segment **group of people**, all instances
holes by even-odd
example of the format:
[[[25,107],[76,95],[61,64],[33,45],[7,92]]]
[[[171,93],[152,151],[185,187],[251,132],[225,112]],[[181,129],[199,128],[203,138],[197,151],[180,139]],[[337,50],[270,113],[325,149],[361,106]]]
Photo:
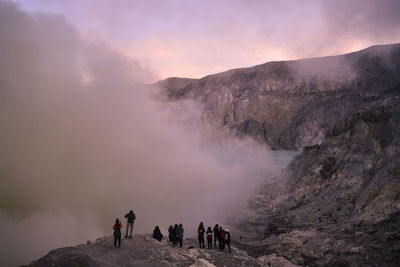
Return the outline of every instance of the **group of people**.
[[[201,222],[198,228],[198,233],[199,247],[201,248],[205,248],[204,241],[205,240],[204,235],[206,235],[207,239],[208,250],[213,248],[213,244],[212,242],[214,238],[214,247],[217,248],[217,240],[218,242],[218,246],[221,251],[223,251],[226,245],[228,248],[230,253],[231,253],[231,249],[230,244],[231,238],[230,233],[228,228],[224,230],[221,225],[220,227],[217,223],[215,226],[212,231],[210,226],[208,227],[206,232],[204,227],[203,222]]]
[[[170,225],[168,230],[169,234],[169,242],[171,242],[174,247],[179,244],[179,247],[182,247],[184,233],[184,229],[182,224],[175,224],[174,226]]]
[[[127,223],[126,232],[125,238],[132,238],[132,234],[134,222],[136,218],[136,217],[132,210],[129,211],[124,217],[127,219]],[[116,219],[115,223],[113,227],[114,231],[113,236],[114,234],[114,246],[117,248],[119,248],[121,244],[121,230],[123,226],[119,219]],[[129,236],[128,234],[129,232]]]
[[[206,234],[208,250],[213,248],[213,239],[214,241],[214,248],[218,248],[222,251],[223,251],[226,245],[231,253],[230,243],[231,239],[229,229],[223,229],[221,225],[220,227],[217,223],[212,230],[210,225],[206,232],[203,222],[201,222],[198,228],[198,239],[200,248],[205,248],[205,236]],[[178,245],[178,243],[181,248],[183,243],[184,229],[182,224],[175,224],[174,226],[170,225],[168,230],[169,234],[168,236],[169,240],[167,241],[171,242],[174,247]],[[121,230],[123,226],[119,219],[116,219],[115,223],[113,227],[114,231],[114,247],[119,248],[121,244]],[[134,222],[136,217],[132,210],[124,216],[127,220],[126,234],[124,238],[132,238],[132,234]],[[163,240],[163,235],[160,230],[159,226],[156,226],[153,232],[153,238],[159,241]],[[217,240],[218,242],[218,247],[217,246]]]

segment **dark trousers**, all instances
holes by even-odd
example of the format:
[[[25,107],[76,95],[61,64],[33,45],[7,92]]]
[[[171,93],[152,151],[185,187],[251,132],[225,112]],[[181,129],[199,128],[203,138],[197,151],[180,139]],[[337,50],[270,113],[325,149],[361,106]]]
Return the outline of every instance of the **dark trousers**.
[[[212,238],[209,239],[208,237],[207,239],[208,243],[207,241],[208,245],[208,249],[212,249]]]
[[[115,247],[120,247],[121,243],[121,235],[115,235],[114,238],[114,245]],[[118,242],[118,246],[117,245]]]
[[[219,243],[219,238],[215,236],[214,237],[214,247],[217,248],[216,241],[218,240]]]
[[[225,246],[224,241],[221,237],[219,240],[219,247],[221,251],[223,250]]]
[[[182,244],[183,240],[182,239],[178,239],[179,245],[180,243],[179,247],[182,247]]]
[[[230,241],[226,240],[225,243],[226,247],[227,245],[229,249],[229,252],[231,252]]]
[[[200,237],[199,240],[199,247],[201,248],[205,248],[204,241],[204,237]]]

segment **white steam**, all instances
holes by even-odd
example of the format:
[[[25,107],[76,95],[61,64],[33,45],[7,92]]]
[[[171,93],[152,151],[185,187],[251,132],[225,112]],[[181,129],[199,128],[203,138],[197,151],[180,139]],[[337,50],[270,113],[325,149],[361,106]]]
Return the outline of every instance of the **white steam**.
[[[5,265],[27,263],[56,247],[75,244],[110,233],[115,218],[122,219],[124,214],[131,209],[137,214],[134,232],[150,232],[156,224],[164,228],[173,223],[183,223],[188,233],[195,229],[201,219],[207,225],[217,223],[226,215],[226,204],[248,192],[269,174],[278,172],[279,168],[267,150],[249,141],[231,140],[217,147],[202,145],[193,128],[182,127],[168,116],[174,116],[174,110],[165,111],[161,105],[150,97],[150,89],[136,84],[153,80],[158,76],[143,68],[139,62],[121,55],[100,42],[87,40],[60,16],[39,14],[34,16],[23,12],[12,4],[0,2],[0,234],[0,262]]]

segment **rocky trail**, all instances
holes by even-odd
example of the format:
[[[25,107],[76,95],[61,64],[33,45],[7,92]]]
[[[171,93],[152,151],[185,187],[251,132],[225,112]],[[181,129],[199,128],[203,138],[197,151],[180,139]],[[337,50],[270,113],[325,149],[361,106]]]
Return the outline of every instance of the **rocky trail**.
[[[254,257],[250,256],[246,251],[237,248],[237,241],[232,247],[232,254],[226,249],[222,252],[217,249],[199,249],[197,240],[192,238],[184,239],[184,243],[182,248],[174,247],[164,239],[160,242],[152,238],[150,234],[142,234],[140,235],[134,235],[132,239],[123,239],[119,249],[113,247],[113,237],[106,237],[100,238],[95,241],[73,247],[69,247],[59,248],[51,251],[45,256],[27,266],[33,267],[40,266],[115,266],[144,266],[149,267],[154,266],[184,266],[201,267],[224,266],[261,266],[284,267],[292,267],[296,266],[282,257],[278,257],[274,254],[266,256]],[[247,249],[251,250],[253,246],[247,246]]]

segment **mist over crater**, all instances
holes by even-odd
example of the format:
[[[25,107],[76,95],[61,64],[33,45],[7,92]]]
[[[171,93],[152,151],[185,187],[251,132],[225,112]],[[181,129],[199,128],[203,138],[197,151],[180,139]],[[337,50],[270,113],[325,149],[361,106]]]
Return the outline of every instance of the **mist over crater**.
[[[194,124],[189,127],[183,121],[196,120],[196,111],[182,118],[180,107],[163,103],[154,97],[158,88],[142,85],[158,76],[136,60],[122,55],[103,42],[83,36],[61,16],[41,14],[32,15],[24,12],[11,3],[0,2],[0,119],[2,127],[0,134],[0,210],[1,260],[7,265],[26,263],[55,247],[77,244],[109,233],[113,222],[132,208],[137,215],[134,231],[138,233],[150,232],[156,224],[164,228],[171,224],[180,222],[185,225],[188,234],[194,233],[196,225],[202,220],[211,225],[223,220],[237,194],[248,194],[259,181],[277,174],[286,163],[277,162],[267,148],[260,146],[251,140],[226,139],[224,143],[207,145]]]

